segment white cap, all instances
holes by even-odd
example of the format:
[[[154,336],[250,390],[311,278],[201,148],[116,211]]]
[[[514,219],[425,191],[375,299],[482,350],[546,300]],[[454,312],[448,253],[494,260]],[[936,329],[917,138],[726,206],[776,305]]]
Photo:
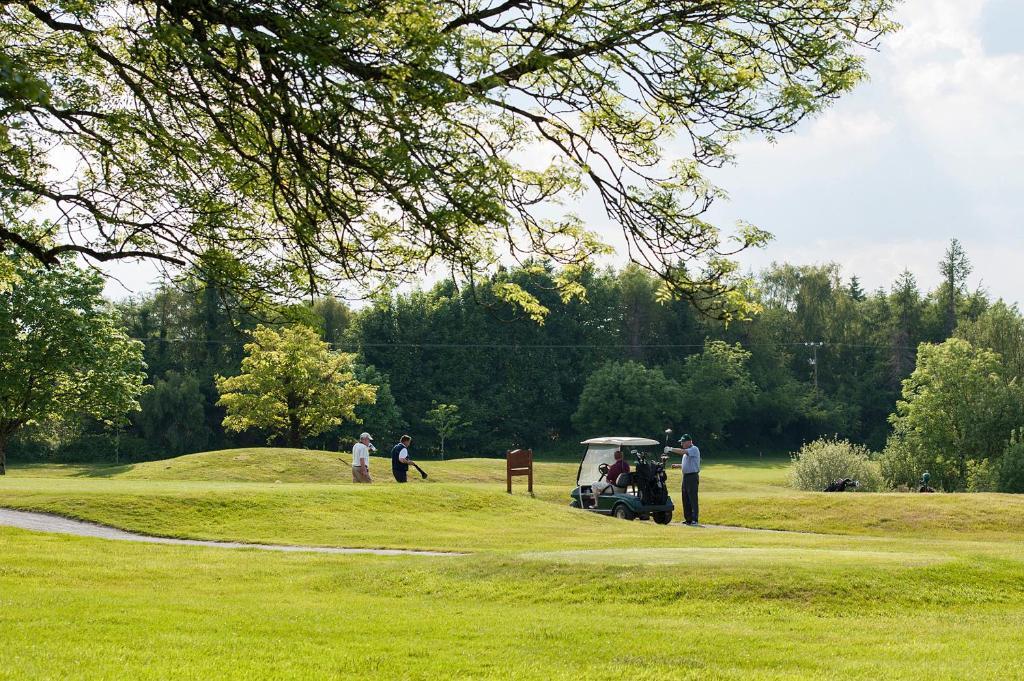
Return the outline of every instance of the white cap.
[[[367,432],[363,432],[360,436],[359,438],[360,440],[365,439],[373,440],[372,436],[368,433]]]

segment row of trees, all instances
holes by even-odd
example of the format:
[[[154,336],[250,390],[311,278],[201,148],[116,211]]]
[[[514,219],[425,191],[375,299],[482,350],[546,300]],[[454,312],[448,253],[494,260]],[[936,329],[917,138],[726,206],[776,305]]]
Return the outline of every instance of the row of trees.
[[[580,437],[608,431],[657,436],[667,427],[690,430],[717,449],[791,450],[822,435],[839,434],[875,448],[918,452],[903,469],[929,467],[943,471],[938,460],[926,460],[923,452],[938,452],[935,439],[914,445],[918,411],[933,413],[937,406],[914,408],[914,369],[932,371],[932,349],[950,334],[991,354],[955,370],[982,376],[997,364],[1005,374],[1005,402],[1022,379],[1021,316],[1017,310],[966,288],[970,265],[956,241],[939,265],[945,279],[937,290],[923,294],[907,271],[889,289],[866,294],[855,277],[845,281],[836,266],[775,266],[762,273],[749,294],[763,308],[756,317],[727,325],[698,314],[687,303],[659,299],[657,280],[639,268],[582,271],[586,296],[563,297],[555,284],[557,269],[537,265],[504,271],[470,289],[443,282],[429,290],[385,297],[356,312],[334,298],[305,305],[242,304],[231,292],[192,278],[113,308],[124,334],[141,342],[148,388],[138,397],[140,408],[122,428],[75,408],[73,419],[33,418],[14,448],[20,455],[109,456],[155,457],[266,441],[279,431],[272,421],[225,416],[243,379],[236,378],[245,366],[245,343],[261,345],[258,326],[279,327],[298,324],[318,330],[296,344],[326,343],[319,352],[345,350],[345,383],[375,387],[375,397],[335,402],[319,428],[291,428],[285,441],[320,447],[340,447],[363,427],[384,437],[408,430],[428,450],[453,445],[456,452],[493,454],[517,444],[548,451],[573,450]],[[967,484],[969,451],[1002,452],[1015,417],[1011,414],[985,432],[990,440],[979,450],[974,433],[953,446],[965,452],[949,479],[952,486]],[[541,324],[497,294],[509,281],[532,293],[545,309]],[[283,365],[268,373],[281,379],[291,376]],[[93,283],[93,304],[103,307]]]

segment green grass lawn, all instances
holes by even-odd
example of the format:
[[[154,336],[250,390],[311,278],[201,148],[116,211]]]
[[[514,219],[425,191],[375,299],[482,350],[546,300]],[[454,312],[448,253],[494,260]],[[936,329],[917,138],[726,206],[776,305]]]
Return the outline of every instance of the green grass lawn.
[[[471,552],[463,557],[331,556],[136,544],[0,529],[0,679],[333,678],[570,678],[608,676],[636,679],[937,678],[1021,678],[1024,647],[1024,505],[1005,495],[832,495],[795,493],[785,488],[785,462],[711,462],[702,474],[703,514],[706,522],[801,532],[700,529],[604,519],[566,506],[576,467],[567,463],[539,463],[537,497],[504,493],[503,462],[477,459],[429,463],[430,481],[401,486],[385,480],[386,462],[371,462],[380,484],[352,486],[347,461],[332,453],[256,449],[209,453],[125,467],[16,467],[0,483],[0,506],[51,511],[154,534],[290,544],[447,549]]]

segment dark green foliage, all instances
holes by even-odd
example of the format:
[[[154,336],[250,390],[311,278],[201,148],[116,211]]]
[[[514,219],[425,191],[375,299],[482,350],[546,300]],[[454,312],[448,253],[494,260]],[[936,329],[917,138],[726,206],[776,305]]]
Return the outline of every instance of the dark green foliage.
[[[0,257],[9,267],[18,284],[0,296],[0,476],[5,472],[5,448],[11,437],[26,426],[87,418],[109,426],[120,425],[128,414],[138,410],[145,376],[142,345],[128,337],[118,326],[118,321],[101,295],[103,281],[97,273],[77,267],[70,258],[58,258],[51,266],[45,267],[19,249],[0,249]]]
[[[151,445],[168,456],[205,450],[210,444],[212,433],[205,421],[205,396],[201,389],[199,380],[194,376],[185,376],[175,371],[168,371],[165,377],[154,382],[152,389],[141,397],[142,410],[134,420],[140,433]]]
[[[1024,493],[1024,427],[1014,432],[1008,445],[999,463],[999,491],[1010,493]]]
[[[689,428],[690,422],[680,423],[683,389],[679,384],[666,378],[660,369],[649,369],[635,362],[629,361],[621,363],[609,363],[592,374],[586,384],[579,401],[579,407],[572,419],[578,433],[586,437],[594,437],[615,435],[645,437],[661,440],[667,427]]]
[[[71,439],[57,443],[40,442],[32,438],[30,434],[23,438],[17,438],[11,443],[10,458],[15,461],[37,463],[85,463],[122,464],[165,458],[166,454],[152,445],[148,439],[126,433],[110,432],[83,432]]]
[[[730,345],[722,341],[708,340],[701,353],[689,356],[674,373],[681,389],[678,402],[685,429],[701,433],[703,438],[721,438],[724,434],[725,426],[735,420],[738,415],[748,413],[758,393],[758,387],[753,383],[746,365],[751,355],[738,344]]]
[[[966,291],[966,278],[972,272],[972,267],[962,246],[957,239],[952,239],[943,259],[938,266],[943,279],[937,295],[944,317],[944,330],[947,336],[952,335],[956,328],[959,315],[959,309],[963,302]]]
[[[658,369],[676,388],[655,401],[642,389],[627,397],[639,408],[620,427],[629,434],[645,427],[657,435],[666,427],[693,429],[699,440],[720,450],[794,451],[806,442],[835,435],[880,451],[892,435],[888,417],[894,411],[903,381],[916,369],[918,344],[945,340],[943,307],[938,292],[921,292],[912,273],[904,272],[890,289],[866,293],[833,265],[810,267],[777,265],[760,274],[757,298],[764,310],[752,320],[725,325],[697,314],[690,305],[677,301],[659,302],[655,278],[636,266],[617,271],[586,269],[578,274],[587,298],[563,298],[556,282],[560,269],[531,262],[524,267],[504,270],[465,289],[445,280],[428,290],[382,297],[355,311],[333,298],[286,308],[265,305],[261,316],[282,323],[299,317],[339,349],[358,353],[357,378],[380,387],[377,404],[357,407],[363,426],[337,428],[309,441],[306,445],[347,451],[359,431],[370,431],[382,448],[409,431],[418,455],[440,449],[437,431],[426,419],[438,404],[456,404],[467,425],[445,448],[453,455],[499,455],[510,447],[525,446],[546,454],[577,452],[579,440],[615,423],[573,420],[588,380],[603,367],[634,362],[640,376]],[[211,376],[237,374],[245,330],[256,324],[228,293],[192,280],[119,306],[130,335],[144,338],[152,382],[172,371],[196,380],[212,448],[262,443],[266,434],[223,434]],[[957,335],[1004,354],[1007,379],[1017,375],[1020,331],[1024,326],[1018,309],[964,296]],[[881,464],[891,483],[908,485],[918,480],[924,464],[891,446]],[[541,325],[501,293],[506,283],[519,286],[549,311]],[[146,401],[130,435],[139,435],[156,398]],[[984,444],[985,457],[998,457],[1005,443]],[[944,469],[936,459],[933,475],[941,478]]]
[[[979,347],[984,347],[999,353],[1006,374],[1010,379],[1015,378],[1019,383],[1024,384],[1024,318],[1016,306],[1009,306],[1000,300],[980,314],[976,319],[964,321],[958,328],[956,335]]]

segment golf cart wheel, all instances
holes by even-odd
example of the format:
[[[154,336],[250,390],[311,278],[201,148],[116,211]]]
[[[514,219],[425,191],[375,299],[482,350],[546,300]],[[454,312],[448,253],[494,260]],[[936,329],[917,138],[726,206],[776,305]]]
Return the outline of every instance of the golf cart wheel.
[[[656,512],[652,515],[656,523],[659,524],[665,525],[670,523],[673,515],[672,511],[663,511],[659,512]]]
[[[614,507],[613,512],[614,517],[623,520],[633,520],[635,516],[633,512],[624,504],[619,503]]]

